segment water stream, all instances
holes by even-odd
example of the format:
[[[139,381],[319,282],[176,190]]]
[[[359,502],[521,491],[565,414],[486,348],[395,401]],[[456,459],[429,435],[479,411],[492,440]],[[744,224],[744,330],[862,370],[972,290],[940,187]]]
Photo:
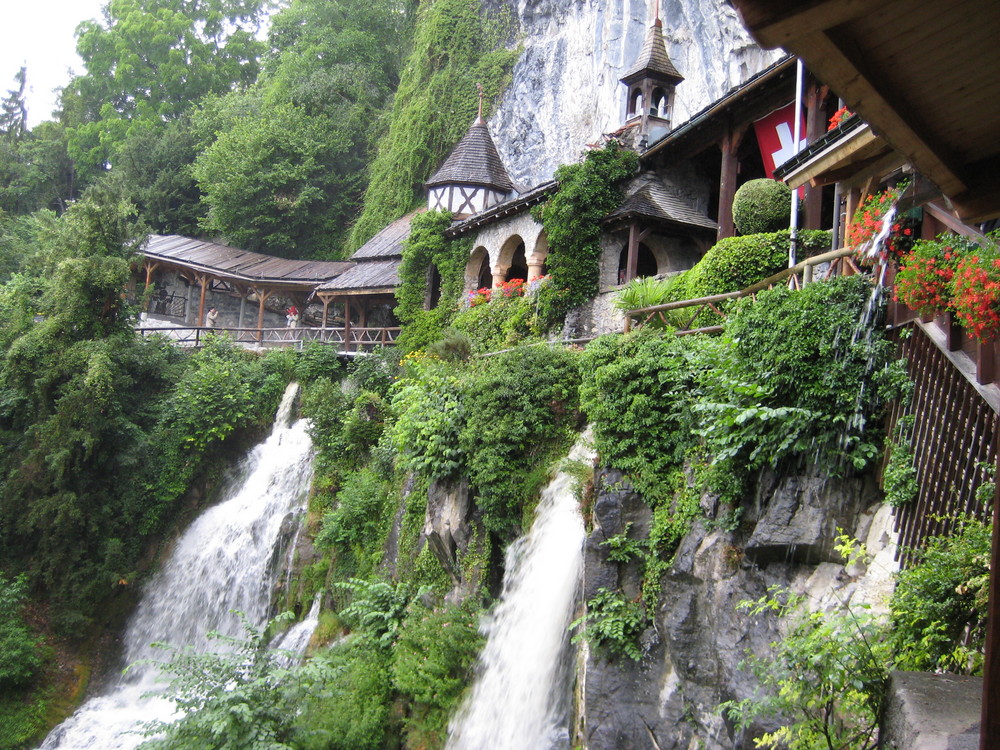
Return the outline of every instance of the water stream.
[[[572,618],[580,582],[585,534],[573,476],[561,471],[544,491],[530,532],[508,548],[502,596],[490,618],[483,625],[488,638],[478,665],[478,676],[470,695],[449,726],[448,750],[561,750],[569,747],[569,709],[571,693],[571,655],[568,628]],[[571,460],[592,462],[594,454],[582,439],[570,453]]]
[[[205,638],[210,631],[237,637],[244,635],[236,610],[244,613],[250,625],[263,626],[270,616],[271,596],[288,540],[288,517],[302,512],[312,473],[312,451],[305,420],[290,421],[296,390],[294,384],[286,391],[270,437],[251,451],[221,501],[201,514],[179,538],[169,559],[148,584],[125,632],[124,662],[161,658],[164,652],[150,648],[153,641],[192,647],[199,651],[220,648],[220,641]],[[142,696],[162,688],[155,667],[134,668],[101,695],[89,699],[71,717],[54,729],[41,745],[41,750],[131,750],[145,739],[134,731],[139,723],[172,717],[172,705],[163,698]]]

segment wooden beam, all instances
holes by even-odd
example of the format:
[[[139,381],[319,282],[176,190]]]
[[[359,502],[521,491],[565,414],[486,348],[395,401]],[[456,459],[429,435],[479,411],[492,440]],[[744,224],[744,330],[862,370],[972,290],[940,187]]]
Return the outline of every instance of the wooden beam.
[[[629,233],[627,257],[625,278],[623,280],[626,284],[635,278],[637,272],[638,252],[639,247],[638,226],[637,222],[633,221],[630,225],[629,229]]]
[[[865,13],[870,13],[872,9],[870,0],[814,0],[810,2],[797,2],[793,0],[734,0],[747,28],[758,42],[765,48],[779,47],[804,34],[822,31],[846,22]]]
[[[920,119],[917,113],[907,112],[902,105],[891,101],[892,91],[882,92],[871,77],[855,63],[845,50],[851,48],[850,40],[834,40],[835,34],[817,32],[796,38],[790,49],[805,60],[814,74],[831,85],[853,110],[862,116],[891,145],[911,162],[917,170],[940,187],[946,195],[953,196],[965,192],[967,186],[959,176],[959,170],[953,165],[958,162],[939,144],[933,143],[918,131]],[[853,57],[863,61],[864,56],[860,50],[851,49]]]
[[[723,138],[720,145],[722,157],[719,194],[718,221],[717,240],[736,235],[732,214],[733,202],[736,190],[739,163],[737,155],[740,143],[746,130],[747,126],[729,129]]]
[[[997,483],[994,493],[993,506],[993,520],[986,627],[985,650],[983,669],[984,674],[980,726],[979,750],[993,750],[1000,735],[1000,587],[1000,524],[1000,483]],[[995,445],[995,463],[1000,471],[1000,445]]]

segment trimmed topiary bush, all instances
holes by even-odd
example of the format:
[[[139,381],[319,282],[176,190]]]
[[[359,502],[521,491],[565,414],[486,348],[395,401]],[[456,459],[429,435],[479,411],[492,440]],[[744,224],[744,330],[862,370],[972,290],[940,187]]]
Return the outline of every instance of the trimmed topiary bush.
[[[785,184],[772,179],[762,178],[746,182],[736,191],[733,204],[733,217],[735,225],[740,234],[745,235],[774,232],[788,228],[792,193]]]

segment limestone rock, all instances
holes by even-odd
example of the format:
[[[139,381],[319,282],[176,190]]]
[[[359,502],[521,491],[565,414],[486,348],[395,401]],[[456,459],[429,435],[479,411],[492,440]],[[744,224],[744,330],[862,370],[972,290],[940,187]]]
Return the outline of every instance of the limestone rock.
[[[889,750],[978,750],[982,683],[982,678],[955,675],[906,672],[895,672],[891,675],[885,719],[880,734],[880,746]]]

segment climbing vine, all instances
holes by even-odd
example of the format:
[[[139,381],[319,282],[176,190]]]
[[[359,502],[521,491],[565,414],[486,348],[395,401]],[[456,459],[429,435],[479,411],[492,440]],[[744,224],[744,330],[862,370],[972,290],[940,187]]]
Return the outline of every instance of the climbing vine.
[[[560,187],[550,199],[533,210],[533,216],[543,224],[549,241],[550,253],[547,259],[551,283],[541,290],[539,300],[539,318],[549,325],[555,325],[568,310],[585,302],[597,293],[599,280],[601,221],[621,200],[620,182],[636,172],[638,164],[638,154],[611,140],[603,149],[590,150],[581,163],[561,166],[555,175]]]
[[[487,106],[496,101],[506,88],[519,51],[504,48],[516,28],[516,21],[509,11],[484,15],[479,0],[425,0],[420,3],[411,54],[404,68],[399,87],[374,161],[361,215],[352,230],[349,242],[351,249],[359,247],[383,227],[413,208],[421,193],[423,183],[460,139],[475,117],[477,108],[476,83],[482,84]]]
[[[416,215],[412,220],[410,234],[404,245],[403,260],[399,270],[400,283],[395,293],[397,301],[396,316],[406,326],[397,343],[403,350],[415,350],[423,347],[439,338],[444,326],[457,310],[456,303],[462,289],[465,265],[470,249],[468,239],[448,240],[443,233],[451,225],[451,213],[434,211]],[[430,309],[425,309],[429,278],[432,268],[437,272],[440,282],[438,303]]]

